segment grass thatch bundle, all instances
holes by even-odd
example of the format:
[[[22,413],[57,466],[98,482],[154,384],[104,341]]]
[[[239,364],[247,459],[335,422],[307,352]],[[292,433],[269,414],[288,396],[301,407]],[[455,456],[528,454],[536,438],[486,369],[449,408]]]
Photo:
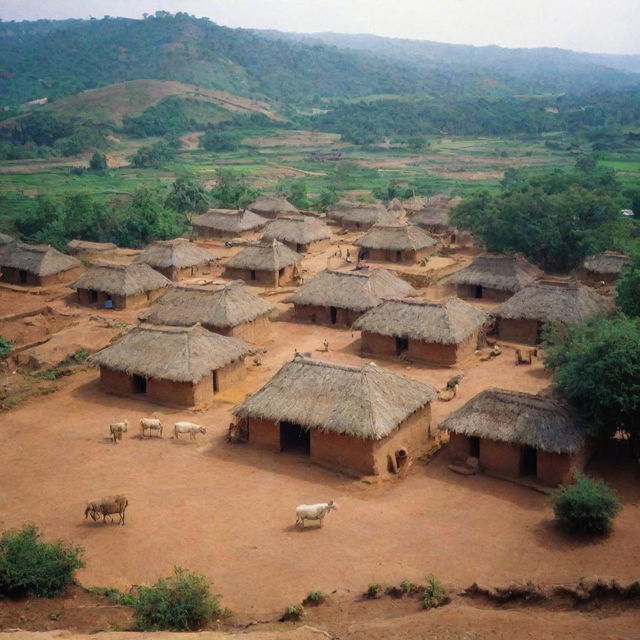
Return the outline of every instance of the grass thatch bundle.
[[[155,242],[136,257],[135,263],[145,263],[152,267],[159,268],[168,268],[173,267],[178,269],[207,264],[217,259],[214,255],[192,243],[187,238],[178,238],[166,241],[159,241]]]
[[[141,325],[131,331],[113,344],[90,356],[90,363],[128,374],[164,380],[197,383],[213,371],[221,368],[247,355],[251,347],[241,340],[213,333],[197,325],[190,327],[162,327],[151,325]]]
[[[165,294],[152,309],[143,315],[141,319],[154,324],[181,326],[190,326],[197,323],[209,326],[226,329],[250,322],[273,311],[275,307],[254,294],[240,281],[235,281],[228,284],[215,285],[211,287],[174,287]]]
[[[300,305],[307,305],[325,307],[333,307],[360,312],[370,309],[381,303],[384,299],[393,298],[401,298],[414,292],[413,287],[393,273],[383,269],[339,271],[329,270],[322,272],[303,285],[294,293],[283,301]]]
[[[296,357],[285,365],[259,390],[234,409],[233,413],[239,417],[291,422],[302,426],[366,439],[379,440],[389,435],[409,416],[435,399],[436,391],[432,386],[391,372],[372,363],[359,367],[346,366]]]
[[[608,311],[608,305],[604,298],[590,288],[580,285],[574,281],[561,281],[541,280],[527,285],[512,297],[492,310],[491,315],[500,318],[518,320],[535,320],[541,322],[561,322],[572,324],[580,322],[595,314],[602,313]]]
[[[584,269],[595,274],[612,275],[616,275],[620,274],[624,267],[631,263],[631,258],[625,254],[609,251],[603,253],[585,258],[583,262]]]
[[[365,226],[371,226],[375,224],[392,224],[396,223],[396,217],[390,212],[380,203],[355,203],[340,201],[331,207],[327,213],[327,217],[342,224],[357,224]]]
[[[278,218],[268,223],[265,227],[263,231],[262,239],[267,241],[275,239],[279,241],[304,245],[327,239],[331,237],[331,232],[324,222],[314,217],[301,215],[286,215]]]
[[[298,213],[298,209],[282,196],[265,194],[258,197],[257,199],[247,206],[247,209],[259,215],[266,215],[270,217],[282,214],[293,214]]]
[[[116,244],[107,242],[94,242],[76,239],[73,239],[67,243],[67,247],[70,253],[74,254],[88,252],[86,253],[95,252],[99,252],[116,250],[118,248]]]
[[[272,240],[259,243],[245,247],[237,254],[227,261],[226,266],[235,269],[244,269],[266,271],[278,271],[287,266],[299,263],[303,259],[302,256],[276,240]]]
[[[111,295],[128,296],[138,295],[146,292],[163,288],[171,285],[171,281],[145,263],[127,265],[111,263],[101,263],[89,267],[80,278],[69,285],[71,288],[98,291]]]
[[[192,223],[192,227],[197,229],[198,227],[212,229],[219,232],[223,232],[231,234],[239,234],[243,232],[259,229],[267,224],[268,220],[251,211],[247,210],[238,211],[234,210],[217,210],[213,209],[197,217]]]
[[[526,393],[490,388],[479,393],[459,409],[450,414],[439,426],[443,430],[472,437],[486,438],[496,441],[527,445],[546,452],[561,454],[575,454],[585,443],[585,432],[577,416],[565,405],[557,401]]]
[[[2,266],[24,271],[42,277],[52,275],[79,267],[81,263],[74,257],[64,254],[47,245],[29,245],[22,243],[13,244],[9,243],[4,246],[0,255],[0,262]]]
[[[360,238],[356,240],[355,244],[365,249],[379,249],[395,251],[417,251],[428,247],[432,247],[438,244],[438,240],[429,235],[423,230],[418,227],[410,225],[387,225],[377,224],[372,227]]]
[[[353,325],[354,329],[382,335],[413,339],[429,343],[450,344],[460,344],[480,329],[487,319],[487,315],[470,304],[456,298],[451,298],[441,302],[418,300],[391,300],[383,302],[359,318]]]
[[[518,291],[543,273],[540,270],[520,256],[516,255],[494,254],[485,253],[477,256],[469,266],[456,273],[453,280],[456,284],[476,286],[499,290],[514,292]]]

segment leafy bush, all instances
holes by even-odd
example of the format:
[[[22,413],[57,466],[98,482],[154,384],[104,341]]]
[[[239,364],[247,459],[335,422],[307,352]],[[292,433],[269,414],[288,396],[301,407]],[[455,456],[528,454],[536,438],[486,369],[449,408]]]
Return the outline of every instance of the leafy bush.
[[[640,254],[633,257],[631,264],[626,267],[622,272],[616,284],[616,304],[622,312],[631,317],[640,317]]]
[[[199,147],[208,151],[220,152],[237,151],[240,145],[240,136],[234,132],[209,130],[199,139]]]
[[[318,590],[316,590],[309,593],[305,599],[303,604],[311,603],[315,604],[319,604],[323,602],[327,598],[327,594],[326,594]]]
[[[560,488],[552,495],[554,514],[559,523],[568,531],[572,533],[603,534],[610,530],[614,519],[620,508],[620,501],[611,488],[603,481],[592,479],[582,475],[576,478],[575,484]]]
[[[304,613],[304,610],[302,606],[298,604],[292,604],[287,607],[282,618],[283,621],[291,620],[295,621],[300,619]]]
[[[435,576],[432,575],[427,577],[427,584],[423,594],[422,605],[424,609],[429,609],[439,607],[449,603],[450,599],[445,588],[442,584]]]
[[[50,543],[42,542],[37,528],[33,525],[28,524],[17,530],[5,532],[0,539],[0,595],[14,597],[30,596],[43,597],[55,597],[74,582],[74,571],[84,566],[81,556],[83,549],[68,544],[61,540]]]
[[[12,342],[0,335],[0,360],[8,356],[14,346]]]
[[[377,597],[381,589],[381,585],[377,583],[370,583],[365,593],[365,596],[371,599],[373,599]]]
[[[200,629],[210,621],[220,616],[222,612],[217,595],[210,594],[210,584],[202,575],[189,572],[181,567],[175,567],[173,576],[159,579],[152,587],[141,587],[131,600],[131,606],[134,610],[136,628],[145,631],[169,630],[174,631],[190,631]]]

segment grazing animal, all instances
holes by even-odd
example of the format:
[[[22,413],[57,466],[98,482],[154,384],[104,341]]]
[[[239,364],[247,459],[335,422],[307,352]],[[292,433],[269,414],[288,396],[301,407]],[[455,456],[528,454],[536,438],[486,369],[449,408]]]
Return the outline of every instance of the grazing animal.
[[[125,525],[125,511],[128,505],[128,499],[123,495],[102,497],[101,499],[88,502],[85,511],[85,519],[90,515],[95,522],[102,514],[102,521],[105,525],[107,516],[119,514],[119,524]]]
[[[305,520],[318,520],[322,528],[322,521],[327,514],[333,509],[337,509],[337,506],[332,500],[327,503],[322,503],[311,505],[299,505],[296,509],[296,525],[304,528],[305,524]]]
[[[153,432],[154,431],[156,432],[157,436],[161,438],[163,434],[163,426],[160,420],[156,418],[144,418],[140,420],[141,434],[144,439],[145,435],[145,431]]]
[[[454,387],[457,387],[460,382],[464,376],[464,374],[459,374],[449,379],[446,386],[448,390]]]
[[[114,444],[117,444],[117,441],[122,439],[122,434],[128,431],[128,421],[125,419],[124,421],[110,424],[110,435],[112,439]]]
[[[174,426],[174,437],[179,440],[180,434],[189,434],[191,440],[195,440],[198,433],[206,434],[206,428],[200,425],[194,423],[186,422],[177,422]]]

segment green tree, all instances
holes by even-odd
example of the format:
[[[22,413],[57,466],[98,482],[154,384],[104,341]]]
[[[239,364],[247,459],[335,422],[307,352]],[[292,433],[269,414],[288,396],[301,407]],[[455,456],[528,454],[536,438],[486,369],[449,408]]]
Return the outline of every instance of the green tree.
[[[216,184],[211,191],[211,197],[215,205],[221,208],[237,209],[245,207],[258,196],[259,192],[258,190],[249,186],[245,176],[226,169],[216,169]]]
[[[5,336],[0,335],[0,359],[6,358],[9,354],[14,345],[11,341],[4,337]]]
[[[300,209],[310,209],[311,203],[308,197],[306,182],[302,179],[299,179],[288,182],[280,181],[276,186],[276,192],[284,197],[295,206]]]
[[[234,132],[210,130],[200,137],[199,143],[199,147],[205,150],[215,152],[225,152],[238,151],[240,144],[240,136]]]
[[[619,309],[628,316],[635,317],[640,317],[640,253],[632,257],[632,262],[622,272],[616,284],[616,303]]]
[[[203,213],[207,211],[209,207],[209,197],[204,187],[191,178],[182,176],[176,179],[172,185],[171,190],[165,201],[165,205],[185,215],[191,213]]]
[[[96,172],[100,172],[104,171],[108,168],[108,164],[107,159],[105,154],[100,152],[95,152],[90,160],[89,165],[89,170]]]
[[[159,168],[162,164],[175,158],[176,154],[176,149],[173,143],[162,140],[151,146],[141,146],[130,159],[133,166],[141,168]]]

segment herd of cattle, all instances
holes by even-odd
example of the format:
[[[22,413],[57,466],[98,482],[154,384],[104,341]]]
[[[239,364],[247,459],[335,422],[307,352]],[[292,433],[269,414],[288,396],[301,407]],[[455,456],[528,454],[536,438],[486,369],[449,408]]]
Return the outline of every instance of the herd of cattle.
[[[176,422],[174,425],[174,438],[179,439],[180,435],[184,435],[189,434],[190,438],[195,440],[198,433],[206,434],[206,428],[200,425],[189,422]],[[146,437],[148,431],[150,436],[153,431],[157,437],[163,437],[163,426],[160,420],[156,418],[143,418],[140,422],[140,427],[142,438]],[[110,437],[115,445],[120,439],[121,441],[123,433],[128,432],[128,422],[126,419],[121,422],[113,423],[109,425]]]

